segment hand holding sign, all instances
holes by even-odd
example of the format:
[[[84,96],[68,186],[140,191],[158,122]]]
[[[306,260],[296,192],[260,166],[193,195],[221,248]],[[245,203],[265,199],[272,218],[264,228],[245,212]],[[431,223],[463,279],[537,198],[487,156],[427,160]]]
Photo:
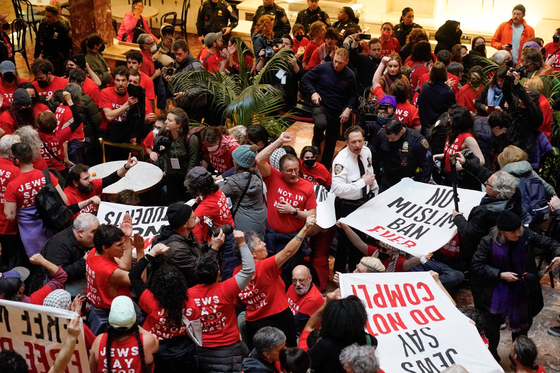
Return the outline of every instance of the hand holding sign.
[[[129,238],[132,236],[133,232],[132,223],[132,219],[131,215],[127,212],[124,216],[122,221],[120,225],[120,229],[124,232],[125,237]]]

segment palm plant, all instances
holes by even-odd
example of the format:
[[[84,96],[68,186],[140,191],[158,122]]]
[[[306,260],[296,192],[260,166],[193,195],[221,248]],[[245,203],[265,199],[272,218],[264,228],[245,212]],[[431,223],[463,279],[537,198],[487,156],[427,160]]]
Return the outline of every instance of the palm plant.
[[[221,115],[222,122],[227,128],[239,125],[249,126],[259,124],[263,126],[272,134],[279,136],[290,124],[288,119],[289,113],[282,115],[277,114],[284,104],[284,97],[282,92],[271,84],[265,83],[280,70],[286,72],[290,71],[289,66],[289,60],[292,55],[289,50],[280,50],[272,57],[259,73],[255,74],[246,66],[244,56],[247,50],[243,43],[238,38],[237,43],[237,54],[239,65],[239,74],[229,74],[218,71],[212,74],[206,71],[196,71],[182,72],[174,75],[171,84],[175,92],[184,91],[196,84],[205,86],[200,95],[210,95],[212,109]]]

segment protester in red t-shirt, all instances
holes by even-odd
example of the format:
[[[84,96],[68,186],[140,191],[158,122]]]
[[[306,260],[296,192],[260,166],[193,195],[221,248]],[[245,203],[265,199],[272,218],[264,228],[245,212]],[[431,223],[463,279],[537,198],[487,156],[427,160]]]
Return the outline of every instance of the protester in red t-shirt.
[[[297,23],[293,25],[292,31],[293,39],[292,48],[295,53],[296,58],[298,58],[304,54],[306,46],[309,44],[309,40],[305,34],[305,30],[303,25]]]
[[[16,129],[22,126],[35,126],[35,115],[31,106],[32,104],[32,99],[26,89],[19,88],[14,91],[12,102],[7,109],[0,116],[0,137],[6,134],[13,134]]]
[[[155,107],[154,105],[154,101],[156,97],[154,89],[154,84],[150,74],[149,75],[143,71],[143,65],[144,67],[143,59],[144,61],[143,54],[136,50],[132,50],[126,53],[127,67],[130,72],[135,70],[140,73],[140,80],[139,85],[144,88],[146,96],[147,101],[149,101],[151,110]]]
[[[315,50],[324,43],[324,38],[326,31],[325,24],[321,21],[317,21],[310,25],[309,34],[310,41],[306,46],[302,61],[304,69],[305,68]]]
[[[126,175],[128,171],[138,163],[137,157],[133,157],[129,153],[129,158],[123,166],[111,174],[101,179],[97,179],[91,180],[91,175],[89,172],[89,166],[82,164],[78,164],[69,170],[67,177],[67,185],[64,192],[68,200],[67,204],[74,213],[73,220],[81,213],[93,213],[97,211],[101,199],[97,196],[101,195],[103,189],[116,182]]]
[[[85,94],[89,96],[98,107],[99,103],[100,87],[102,83],[100,79],[90,67],[88,63],[85,60],[85,55],[81,54],[69,56],[66,66],[66,76],[69,82],[76,82],[72,73],[74,70],[78,70],[84,73],[85,77],[83,83],[80,83]]]
[[[332,183],[332,175],[323,164],[317,162],[316,159],[318,155],[318,152],[316,148],[312,146],[305,146],[302,150],[300,156],[300,177],[310,182],[313,186],[320,185],[324,186],[328,189]]]
[[[269,257],[265,243],[260,240],[254,232],[245,232],[245,239],[255,261],[255,273],[251,281],[239,294],[239,300],[246,305],[247,342],[250,349],[252,349],[252,342],[254,334],[261,328],[265,326],[274,326],[282,330],[286,336],[286,346],[296,346],[296,336],[294,316],[290,309],[286,296],[284,283],[281,278],[282,267],[288,260],[294,256],[299,249],[306,235],[315,223],[315,216],[309,215],[302,229],[287,244],[283,249],[275,255]]]
[[[322,63],[333,61],[335,52],[338,48],[337,43],[340,38],[338,31],[334,27],[330,27],[326,30],[325,37],[325,41],[318,47],[314,50],[305,67],[305,70],[310,70],[316,66]]]
[[[513,342],[510,355],[510,359],[516,368],[515,373],[533,372],[538,373],[546,373],[543,367],[535,362],[539,353],[537,347],[532,339],[525,335],[519,335]]]
[[[68,80],[54,75],[54,67],[50,61],[42,59],[36,59],[31,66],[31,72],[34,76],[36,80],[31,83],[35,86],[40,96],[52,97],[55,91],[62,89],[68,84]]]
[[[295,322],[296,332],[300,333],[311,316],[318,309],[324,304],[324,300],[322,294],[313,283],[311,273],[308,267],[299,264],[292,272],[292,283],[286,293],[289,306],[294,316]]]
[[[240,145],[234,137],[227,135],[223,127],[208,127],[202,131],[201,140],[203,144],[202,151],[204,155],[204,159],[201,165],[207,168],[211,165],[217,172],[221,174],[233,168],[234,167],[233,163],[232,152]]]
[[[220,32],[213,33],[211,32],[204,36],[205,47],[200,53],[198,57],[199,61],[202,65],[208,72],[213,73],[220,71],[221,63],[221,52],[223,45],[222,33]]]
[[[152,79],[154,79],[159,76],[161,76],[161,68],[156,71],[155,66],[153,59],[153,52],[157,51],[157,40],[148,34],[141,34],[138,38],[138,42],[143,59],[142,67],[141,65],[140,70],[141,71]]]
[[[393,37],[393,25],[389,22],[384,22],[381,27],[381,35],[379,39],[382,45],[382,49],[381,53],[382,57],[387,56],[393,53],[399,53],[401,48],[399,41]]]
[[[11,221],[17,217],[19,230],[26,252],[29,257],[41,251],[48,238],[52,236],[52,232],[46,229],[41,218],[38,216],[37,209],[35,205],[35,197],[46,184],[45,174],[41,171],[34,169],[32,162],[33,152],[29,145],[21,143],[15,143],[11,147],[14,162],[20,169],[20,175],[9,183],[4,196],[5,201],[4,206],[4,212],[7,219]],[[58,183],[58,179],[53,175],[47,171],[53,185],[61,196],[62,200],[66,203],[67,199]]]
[[[61,172],[65,173],[65,160],[67,160],[67,155],[63,146],[64,143],[69,140],[72,135],[80,126],[83,128],[81,117],[69,91],[63,91],[63,97],[67,105],[64,107],[70,109],[72,118],[66,122],[72,122],[62,129],[57,129],[58,123],[56,115],[49,111],[46,111],[39,114],[36,121],[37,127],[41,141],[41,155],[46,161],[49,168],[53,168]],[[60,116],[66,118],[65,111]]]
[[[212,371],[215,363],[222,367],[227,366],[223,371],[227,373],[240,371],[243,358],[247,356],[249,352],[245,344],[240,339],[234,303],[240,291],[248,285],[252,278],[255,271],[255,266],[242,231],[234,231],[233,233],[241,254],[241,270],[234,276],[223,282],[218,282],[219,270],[218,255],[217,251],[211,250],[198,259],[196,269],[199,285],[189,288],[186,316],[190,321],[200,319],[202,326],[202,347],[197,348],[198,365],[199,371]]]
[[[13,99],[13,94],[18,87],[20,83],[27,82],[27,80],[19,77],[17,70],[13,62],[7,60],[0,63],[0,95],[2,96],[3,100],[0,106],[0,112],[6,110],[11,103]]]
[[[552,42],[548,43],[544,46],[545,52],[545,56],[544,56],[546,63],[552,67],[554,71],[560,71],[560,28],[557,28],[552,38],[553,40]]]
[[[476,114],[477,112],[474,104],[476,100],[480,95],[484,87],[483,80],[484,74],[480,66],[474,66],[469,70],[467,80],[468,78],[468,83],[463,86],[456,95],[457,103],[464,106],[468,108],[471,113]]]
[[[149,123],[155,121],[156,117],[155,113],[153,113],[153,109],[155,105],[154,101],[156,97],[153,91],[153,83],[149,77],[145,74],[137,70],[129,70],[129,84],[141,87],[143,88],[144,97],[145,113],[145,123]],[[148,93],[148,91],[146,91],[146,87],[151,88],[152,93]]]
[[[128,273],[132,265],[132,245],[136,248],[138,261],[144,256],[144,241],[138,233],[133,236],[132,217],[127,213],[120,224],[120,228],[114,225],[102,224],[98,227],[94,235],[94,248],[88,254],[86,260],[87,296],[91,308],[88,317],[88,324],[95,335],[106,325],[108,311],[114,298],[121,295],[131,297],[129,288],[131,284]]]
[[[195,197],[200,201],[194,212],[198,219],[198,222],[193,231],[199,242],[204,243],[210,242],[211,236],[215,236],[218,229],[227,225],[234,227],[234,223],[225,194],[219,188],[215,183],[211,174],[204,167],[198,166],[192,169],[187,175],[185,181],[185,185],[191,196]],[[221,255],[221,276],[223,280],[230,278],[240,262],[234,252],[234,241],[232,233],[226,235],[224,243],[220,249]],[[216,233],[212,234],[210,228]]]

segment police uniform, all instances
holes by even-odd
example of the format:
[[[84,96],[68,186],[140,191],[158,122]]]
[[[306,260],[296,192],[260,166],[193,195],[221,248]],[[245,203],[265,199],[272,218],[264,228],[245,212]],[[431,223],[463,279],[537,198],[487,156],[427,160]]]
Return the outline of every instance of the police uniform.
[[[327,27],[330,26],[330,19],[327,13],[321,10],[318,6],[317,9],[312,12],[308,8],[299,12],[297,16],[296,23],[302,24],[305,29],[305,33],[308,35],[311,24],[317,21],[322,21]]]
[[[289,35],[291,30],[291,26],[285,11],[283,8],[274,3],[271,7],[265,7],[262,5],[258,7],[256,12],[253,18],[253,22],[251,30],[251,35],[253,35],[256,25],[261,16],[266,15],[272,15],[274,18],[274,23],[273,30],[274,38],[280,38],[284,35]]]
[[[355,29],[359,28],[359,25],[349,20],[345,21],[338,21],[333,24],[333,27],[337,29],[337,30],[341,36],[349,29]]]
[[[360,167],[358,162],[362,163],[365,173],[373,173],[372,159],[370,149],[364,145],[359,157],[350,151],[347,146],[338,153],[333,162],[332,171],[333,172],[331,190],[337,197],[335,202],[336,214],[337,219],[345,217],[354,211],[378,193],[379,188],[376,180],[371,186],[366,185],[361,175]],[[348,260],[349,272],[353,271],[363,255],[358,249],[354,247],[342,229],[339,229],[339,234],[336,257],[334,265],[335,271],[345,272],[346,263]],[[357,234],[363,236],[362,233]]]
[[[219,32],[226,27],[231,27],[233,30],[238,24],[238,17],[230,4],[223,0],[218,0],[218,2],[213,4],[211,0],[206,0],[200,7],[196,24],[197,28],[198,36],[204,36],[209,33],[214,32]]]
[[[44,18],[39,25],[37,33],[37,38],[35,44],[35,51],[34,56],[36,59],[41,55],[53,64],[55,71],[54,75],[63,76],[65,69],[65,63],[69,56],[72,48],[72,41],[69,27],[59,19],[56,23],[49,25]]]
[[[408,177],[412,178],[417,174],[417,170],[421,169],[420,175],[416,180],[422,182],[429,182],[432,170],[432,157],[429,147],[428,141],[420,134],[413,130],[406,128],[404,133],[398,141],[394,142],[388,142],[384,127],[377,134],[370,145],[373,157],[373,162],[376,168],[382,168],[380,183],[380,190],[383,191],[398,183],[403,178]]]

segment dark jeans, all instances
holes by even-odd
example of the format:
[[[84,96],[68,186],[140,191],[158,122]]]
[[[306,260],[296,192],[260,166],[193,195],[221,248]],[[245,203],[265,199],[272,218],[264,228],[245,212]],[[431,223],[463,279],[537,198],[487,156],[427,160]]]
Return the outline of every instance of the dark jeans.
[[[253,348],[253,338],[257,331],[262,328],[268,326],[275,327],[283,331],[286,336],[286,347],[297,347],[297,341],[294,316],[289,307],[283,311],[276,314],[253,321],[246,321],[247,339],[247,345],[251,351]]]
[[[328,109],[322,106],[312,108],[312,114],[314,125],[312,144],[320,149],[321,142],[325,141],[325,145],[322,153],[321,154],[321,163],[328,169],[330,169],[332,165],[332,161],[339,133],[341,112]]]
[[[464,278],[463,272],[455,270],[451,268],[445,264],[434,260],[430,260],[424,264],[419,264],[411,268],[411,271],[417,272],[422,271],[428,271],[433,270],[439,274],[439,278],[443,286],[448,290],[449,290],[461,284]]]
[[[484,331],[485,335],[488,340],[489,344],[489,350],[497,361],[500,362],[500,358],[497,349],[499,344],[500,338],[500,325],[504,322],[504,318],[500,315],[495,315],[488,311],[481,312],[484,319]],[[526,335],[532,324],[533,319],[530,319],[528,328],[526,330],[518,332],[512,332],[512,341],[515,341],[518,336],[522,335]]]
[[[337,249],[335,258],[334,271],[345,273],[346,271],[346,264],[348,264],[348,271],[352,273],[363,256],[363,255],[350,241],[343,229],[337,228],[338,234],[338,238]],[[335,205],[337,220],[347,216],[361,206],[360,201],[351,201],[336,198]],[[363,241],[366,237],[362,232],[354,230]]]

